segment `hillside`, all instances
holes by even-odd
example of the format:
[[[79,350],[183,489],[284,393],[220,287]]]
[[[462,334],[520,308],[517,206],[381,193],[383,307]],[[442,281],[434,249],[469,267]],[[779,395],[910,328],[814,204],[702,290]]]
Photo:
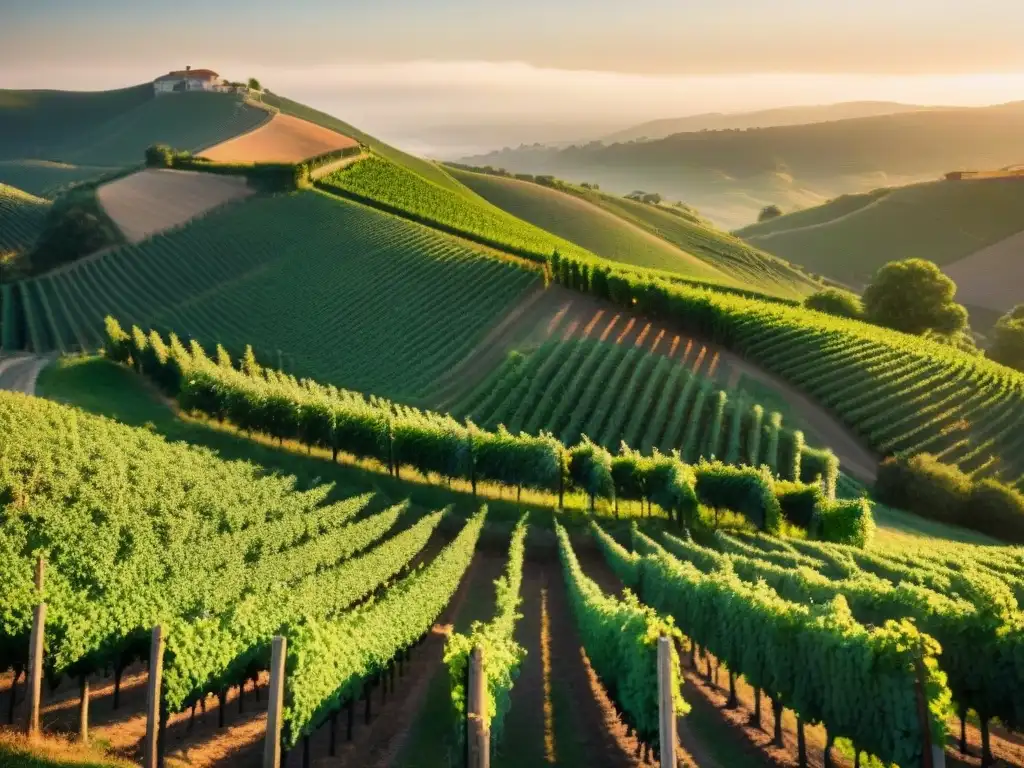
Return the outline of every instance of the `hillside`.
[[[815,205],[840,195],[936,178],[951,169],[996,168],[1021,162],[1024,152],[1024,102],[995,107],[933,110],[803,125],[744,130],[681,133],[655,141],[606,145],[597,143],[560,149],[527,146],[467,158],[464,162],[477,166],[491,165],[516,172],[550,174],[566,179],[599,183],[601,187],[622,195],[638,189],[689,202],[724,227],[737,228],[755,221],[760,207],[774,203],[787,210]]]
[[[902,104],[896,102],[864,101],[821,105],[785,107],[748,112],[732,113],[708,113],[676,118],[662,118],[639,124],[603,137],[602,141],[607,144],[621,142],[660,139],[678,133],[702,131],[738,130],[808,124],[812,123],[920,111],[929,108],[917,105]]]
[[[47,201],[12,187],[0,183],[0,263],[13,254],[18,254],[31,249],[42,227],[48,208]]]
[[[980,260],[961,261],[1024,231],[1024,179],[990,179],[962,181],[941,181],[840,198],[825,205],[741,229],[736,233],[755,245],[813,271],[854,286],[866,284],[876,269],[891,260],[915,257],[930,259],[946,269],[958,280],[961,301],[995,310],[1006,310],[1024,299],[1024,290],[1019,290],[1019,251],[1011,247],[993,250]],[[993,280],[989,288],[974,288],[973,280]]]
[[[558,189],[515,179],[451,168],[452,175],[493,204],[515,215],[613,261],[670,272],[714,284],[741,286],[773,295],[799,297],[813,290],[814,285],[808,277],[768,254],[759,252],[736,238],[683,211],[639,202],[570,184],[560,184]]]
[[[481,333],[539,281],[539,273],[483,256],[444,236],[398,218],[315,192],[252,199],[219,209],[180,229],[73,264],[51,275],[18,285],[27,313],[22,335],[34,351],[99,348],[105,314],[114,314],[125,323],[174,329],[211,347],[220,342],[237,353],[253,340],[262,359],[283,361],[289,371],[340,385],[393,396],[416,396],[438,375],[464,354]]]

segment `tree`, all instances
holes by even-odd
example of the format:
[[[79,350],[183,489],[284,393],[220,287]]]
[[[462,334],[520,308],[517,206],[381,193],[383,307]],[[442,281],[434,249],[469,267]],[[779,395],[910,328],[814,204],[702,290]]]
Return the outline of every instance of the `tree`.
[[[250,77],[248,81],[248,85],[249,89],[257,91],[262,91],[263,89],[259,80],[254,77]]]
[[[758,216],[758,222],[762,222],[777,218],[783,215],[783,212],[779,206],[772,204],[774,205],[769,205],[762,208]]]
[[[856,319],[862,319],[864,311],[863,305],[859,297],[850,292],[835,288],[826,288],[807,297],[804,302],[805,307],[832,315]]]
[[[956,291],[956,284],[932,262],[921,259],[909,259],[889,263],[878,270],[862,296],[866,318],[871,322],[911,334],[920,335],[930,330],[945,336],[952,336],[967,328],[967,310],[953,301]]]
[[[1019,370],[1024,371],[1024,303],[1017,306],[998,321],[994,327],[992,344],[989,350],[989,357],[999,363]]]

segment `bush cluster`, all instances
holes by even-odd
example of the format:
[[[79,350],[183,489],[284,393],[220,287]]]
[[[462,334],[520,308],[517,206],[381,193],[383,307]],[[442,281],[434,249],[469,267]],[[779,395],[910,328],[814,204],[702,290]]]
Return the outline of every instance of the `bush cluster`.
[[[912,512],[918,515],[945,523],[963,526],[1013,543],[1024,543],[1024,496],[1011,487],[992,479],[976,480],[959,469],[942,463],[934,455],[920,454],[912,457],[890,457],[881,464],[875,486],[875,497],[882,503]]]
[[[424,473],[471,482],[474,492],[479,481],[564,494],[567,489],[588,493],[592,506],[597,498],[634,500],[658,505],[681,524],[691,524],[700,503],[741,513],[760,528],[777,533],[783,518],[773,479],[767,468],[736,467],[718,463],[685,464],[675,453],[644,455],[623,445],[615,456],[584,437],[579,445],[567,447],[550,435],[512,434],[501,425],[494,433],[440,414],[401,407],[383,400],[296,379],[261,367],[249,347],[236,370],[224,348],[218,346],[215,363],[195,341],[186,346],[173,333],[167,341],[154,330],[147,334],[135,326],[127,334],[115,319],[107,317],[105,354],[151,378],[186,410],[229,422],[242,429],[330,450],[336,460],[339,453],[380,461],[397,477],[405,466]]]

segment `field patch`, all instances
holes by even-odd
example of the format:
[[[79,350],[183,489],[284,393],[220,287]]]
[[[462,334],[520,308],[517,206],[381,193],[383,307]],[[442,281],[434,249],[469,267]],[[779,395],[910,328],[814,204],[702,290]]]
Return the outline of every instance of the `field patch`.
[[[48,202],[16,188],[0,184],[0,263],[7,255],[20,253],[30,250],[42,228],[49,206]]]
[[[893,189],[858,209],[842,214],[840,201],[827,204],[840,214],[828,221],[825,210],[801,212],[739,231],[754,245],[820,274],[856,286],[867,283],[875,271],[889,261],[910,258],[926,258],[944,267],[1008,238],[1024,229],[1024,179],[993,179],[972,181],[941,181]],[[1012,284],[1012,275],[1001,271],[1011,262],[1000,257],[987,257],[984,263],[998,270],[990,279]],[[970,299],[960,295],[961,300],[984,306],[999,302],[975,291]],[[795,223],[819,220],[815,223],[790,228],[789,220]]]
[[[114,169],[100,166],[76,165],[51,161],[26,159],[18,160],[0,161],[0,183],[15,187],[38,197],[53,199],[62,191],[76,184],[94,179],[109,173]]]
[[[254,193],[243,177],[163,169],[148,169],[119,179],[99,187],[97,194],[102,206],[130,243],[136,243],[155,234],[183,224],[228,202],[245,198]]]
[[[958,284],[957,301],[970,305],[982,307],[1003,313],[1024,302],[1024,230],[1013,235],[984,248],[964,258],[947,265],[942,270]],[[1024,217],[1020,222],[1024,226]]]
[[[357,140],[300,118],[278,113],[269,121],[254,130],[223,142],[202,152],[202,156],[214,162],[234,163],[239,162],[297,162],[336,150],[358,146]]]
[[[195,338],[211,349],[220,342],[237,355],[253,341],[260,359],[295,374],[367,392],[395,397],[420,395],[435,378],[459,361],[520,297],[539,283],[540,273],[487,257],[435,231],[371,209],[315,192],[254,198],[219,210],[168,233],[76,263],[56,274],[19,284],[30,346],[35,350],[97,349],[102,343],[103,317],[110,313],[126,324],[169,329]]]

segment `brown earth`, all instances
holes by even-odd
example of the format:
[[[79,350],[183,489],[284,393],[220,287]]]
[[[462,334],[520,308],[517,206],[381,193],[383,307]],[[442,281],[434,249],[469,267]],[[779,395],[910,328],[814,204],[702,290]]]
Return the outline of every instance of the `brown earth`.
[[[136,243],[150,236],[185,223],[231,201],[243,199],[254,193],[243,177],[164,169],[147,169],[102,185],[97,192],[99,202],[130,243]]]
[[[358,141],[313,123],[288,115],[277,113],[267,122],[254,130],[223,142],[203,151],[200,156],[216,162],[276,162],[293,163],[340,149],[358,146]]]
[[[943,271],[957,283],[956,301],[1005,313],[1024,300],[1024,230],[1014,235],[985,247],[966,257],[943,267]]]

